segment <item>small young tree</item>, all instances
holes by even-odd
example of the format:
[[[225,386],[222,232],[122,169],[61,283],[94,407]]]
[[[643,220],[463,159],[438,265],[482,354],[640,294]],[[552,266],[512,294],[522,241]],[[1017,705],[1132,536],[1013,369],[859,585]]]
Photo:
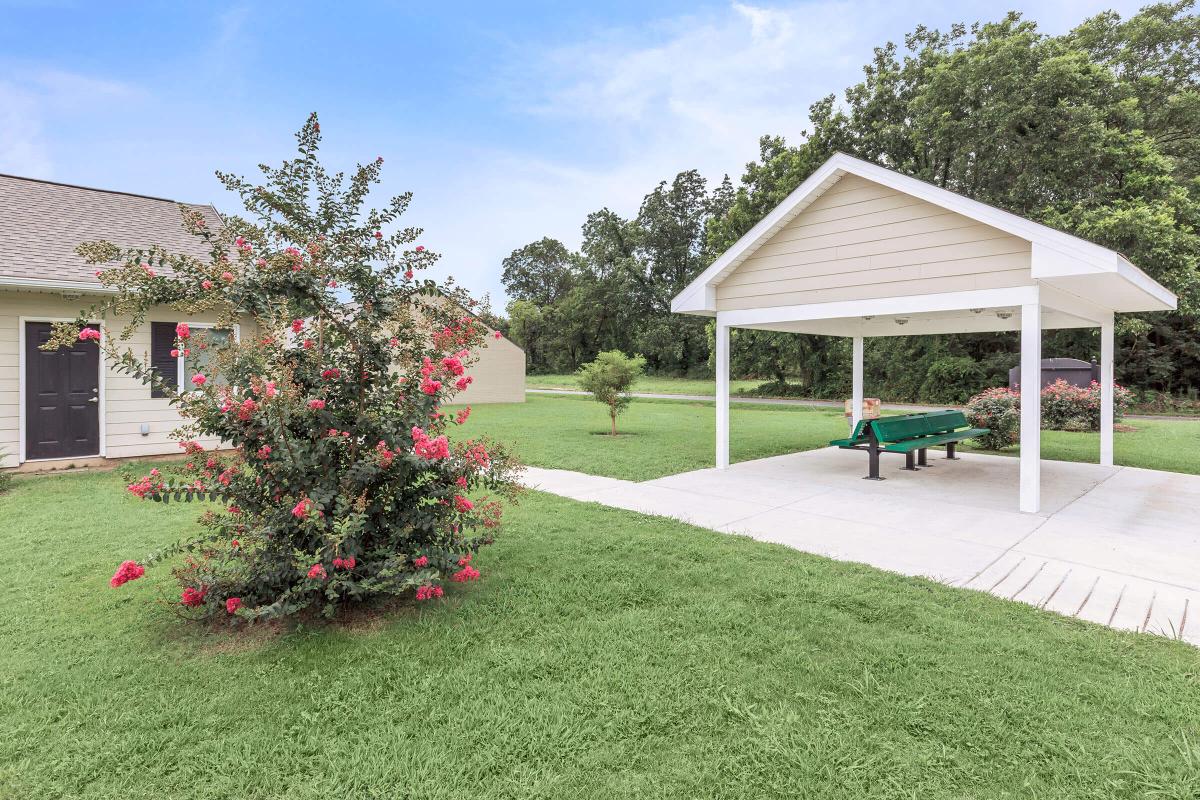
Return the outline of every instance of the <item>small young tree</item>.
[[[577,373],[581,388],[591,393],[595,400],[608,406],[611,420],[611,435],[617,435],[616,421],[618,416],[629,404],[631,400],[629,390],[637,379],[644,373],[645,359],[639,355],[630,357],[618,350],[600,352],[594,361],[581,367]]]
[[[317,605],[329,616],[345,604],[413,591],[419,601],[441,596],[443,580],[462,582],[480,577],[471,556],[491,539],[502,509],[482,492],[506,496],[515,491],[514,464],[503,449],[483,441],[448,441],[447,430],[467,422],[469,408],[450,416],[440,406],[472,381],[466,370],[488,330],[463,309],[474,304],[462,291],[414,276],[437,257],[414,242],[421,230],[406,227],[387,234],[411,200],[408,194],[393,198],[382,210],[364,207],[370,187],[379,182],[382,158],[357,167],[349,177],[327,173],[317,160],[321,129],[314,114],[298,134],[299,156],[276,169],[262,165],[263,185],[218,172],[221,182],[241,197],[250,219],[228,217],[220,230],[210,230],[201,215],[184,209],[184,225],[206,244],[209,260],[100,242],[80,247],[115,296],[57,328],[50,348],[102,335],[85,320],[122,314],[131,320],[118,337],[105,333],[101,346],[114,366],[165,392],[186,422],[176,434],[189,458],[181,482],[173,483],[155,469],[128,488],[137,496],[159,500],[221,500],[200,517],[205,532],[138,561],[125,561],[112,580],[114,587],[143,575],[144,566],[179,552],[188,555],[174,570],[183,590],[179,602],[193,613],[249,620],[283,616]],[[152,368],[122,345],[152,307],[167,305],[186,315],[207,311],[227,327],[242,322],[242,341],[207,335],[179,323],[176,346],[195,374],[186,387],[167,386]],[[196,438],[220,439],[235,449],[206,452]]]

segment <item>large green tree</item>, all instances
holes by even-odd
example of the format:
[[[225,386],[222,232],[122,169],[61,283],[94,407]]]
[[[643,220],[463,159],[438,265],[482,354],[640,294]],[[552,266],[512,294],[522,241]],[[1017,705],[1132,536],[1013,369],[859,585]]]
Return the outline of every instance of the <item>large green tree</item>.
[[[679,373],[705,368],[711,347],[700,320],[669,313],[670,299],[837,151],[844,151],[1121,251],[1180,297],[1180,310],[1169,314],[1122,315],[1118,321],[1118,377],[1130,385],[1179,393],[1200,388],[1200,69],[1200,21],[1191,0],[1149,6],[1126,20],[1111,11],[1086,20],[1066,35],[1046,36],[1015,12],[997,21],[939,31],[919,26],[899,44],[878,46],[859,83],[810,106],[811,128],[793,145],[780,136],[763,136],[758,159],[748,164],[736,187],[727,179],[709,194],[699,173],[687,171],[653,189],[631,220],[605,209],[587,217],[573,284],[555,299],[536,297],[552,334],[534,368],[552,368],[553,359],[573,367],[605,348],[642,352],[652,372]],[[868,381],[890,400],[947,396],[930,375],[969,374],[982,385],[1000,383],[1016,361],[1015,338],[1009,334],[882,339],[867,348]],[[754,331],[737,335],[732,366],[742,376],[797,380],[805,391],[820,395],[844,394],[845,347],[827,338]],[[1048,354],[1089,358],[1099,355],[1094,330],[1049,333],[1046,344]],[[967,359],[980,369],[963,371]]]
[[[1200,386],[1200,266],[1200,173],[1199,169],[1200,95],[1197,90],[1200,32],[1192,1],[1151,6],[1124,22],[1112,12],[1092,18],[1067,35],[1052,38],[1039,33],[1034,23],[1012,13],[1000,21],[940,31],[919,27],[905,39],[903,51],[892,43],[877,48],[861,82],[848,89],[840,105],[832,94],[810,107],[813,129],[799,146],[790,147],[779,137],[763,137],[759,161],[749,165],[727,216],[709,225],[710,250],[718,252],[731,244],[836,151],[845,151],[1121,251],[1180,296],[1179,312],[1121,317],[1118,360],[1122,380],[1138,385],[1178,392]],[[996,381],[1015,344],[1009,335],[981,335],[873,343],[875,350],[923,375],[938,357],[971,357],[983,363],[987,382]],[[1095,356],[1099,348],[1093,331],[1055,333],[1046,346],[1057,355]],[[871,375],[895,397],[921,395],[919,386],[902,386],[878,373]]]

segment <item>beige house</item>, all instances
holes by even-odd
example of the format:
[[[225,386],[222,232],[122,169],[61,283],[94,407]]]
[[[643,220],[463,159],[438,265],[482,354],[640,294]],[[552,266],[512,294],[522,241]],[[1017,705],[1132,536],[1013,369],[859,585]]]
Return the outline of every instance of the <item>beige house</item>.
[[[207,259],[194,238],[182,229],[178,204],[170,200],[10,176],[0,175],[0,467],[84,464],[95,460],[179,453],[170,433],[181,421],[165,397],[153,397],[148,385],[111,369],[94,341],[78,342],[71,350],[40,351],[53,321],[68,320],[103,297],[106,291],[94,276],[95,269],[74,251],[84,241],[107,239],[127,247],[154,244]],[[476,381],[460,397],[463,403],[523,402],[525,353],[507,339],[490,339],[473,371]],[[194,328],[211,327],[216,318],[201,316],[182,319],[177,311],[165,307],[151,315],[127,343],[135,353],[144,354],[158,371],[182,384],[186,379],[184,363],[169,356],[175,323],[186,321]],[[213,206],[189,205],[216,226],[222,221]],[[122,318],[92,321],[103,330],[121,331],[125,323]],[[225,334],[237,337],[251,334],[241,324]]]

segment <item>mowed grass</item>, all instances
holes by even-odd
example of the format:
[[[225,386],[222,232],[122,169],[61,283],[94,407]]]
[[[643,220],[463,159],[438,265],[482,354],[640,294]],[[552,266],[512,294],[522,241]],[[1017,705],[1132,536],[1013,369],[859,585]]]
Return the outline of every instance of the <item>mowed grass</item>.
[[[575,798],[1076,798],[1196,797],[1200,790],[1200,655],[1187,645],[1156,637],[1117,632],[993,598],[632,513],[531,493],[510,513],[497,542],[477,558],[484,580],[448,591],[446,601],[397,608],[373,621],[249,635],[182,622],[165,602],[177,591],[164,567],[116,591],[106,584],[116,564],[194,529],[195,505],[158,506],[129,497],[117,472],[24,479],[0,501],[0,614],[4,646],[0,651],[0,796],[18,798],[290,798]]]
[[[477,405],[464,432],[473,436],[483,433],[513,445],[517,454],[528,464],[633,480],[647,480],[671,474],[709,467],[714,465],[715,411],[711,402],[635,399],[618,420],[619,437],[609,437],[607,408],[587,397],[531,395],[524,404]],[[829,446],[828,441],[848,435],[848,426],[840,410],[797,406],[768,406],[732,403],[730,456],[734,462]],[[1194,421],[1138,420],[1129,422],[1134,430],[1115,433],[1115,461],[1122,465],[1200,474],[1200,423]],[[1042,435],[1042,458],[1054,460],[1099,462],[1099,434],[1044,431]],[[861,458],[866,470],[866,455],[847,452],[846,458]],[[1005,455],[1018,455],[1019,447],[1004,451]]]
[[[702,395],[709,396],[715,395],[715,381],[711,379],[695,379],[653,376],[646,376],[639,379],[632,390],[638,392],[656,394]],[[551,388],[579,390],[578,377],[574,374],[549,374],[545,375],[526,375],[526,388]],[[731,392],[756,388],[764,382],[760,380],[732,380],[730,384]]]

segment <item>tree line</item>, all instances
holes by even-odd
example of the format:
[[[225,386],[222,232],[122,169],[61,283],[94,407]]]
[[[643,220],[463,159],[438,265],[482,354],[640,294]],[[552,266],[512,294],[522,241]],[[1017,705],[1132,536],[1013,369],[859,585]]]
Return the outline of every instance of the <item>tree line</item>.
[[[758,154],[734,185],[728,176],[711,188],[699,171],[687,170],[653,188],[631,219],[604,208],[587,216],[578,252],[549,237],[514,250],[502,263],[510,337],[526,350],[531,372],[571,372],[604,350],[642,354],[651,374],[699,376],[711,375],[711,329],[704,319],[670,313],[670,299],[837,151],[846,152],[1117,250],[1179,296],[1178,312],[1119,315],[1117,325],[1117,380],[1135,388],[1194,395],[1200,388],[1200,27],[1193,0],[1148,6],[1126,20],[1111,11],[1089,18],[1067,34],[1049,37],[1015,12],[995,22],[953,26],[948,32],[918,26],[899,46],[891,42],[876,48],[860,82],[846,89],[840,103],[833,93],[810,106],[811,126],[794,145],[781,136],[762,136]],[[1015,335],[998,333],[872,339],[867,349],[867,385],[888,399],[954,402],[986,386],[1003,385],[1017,358]],[[734,374],[778,383],[781,390],[816,396],[844,396],[849,388],[849,343],[838,338],[744,330],[733,336],[731,363]],[[1086,329],[1046,333],[1046,356],[1098,357],[1097,331]]]

